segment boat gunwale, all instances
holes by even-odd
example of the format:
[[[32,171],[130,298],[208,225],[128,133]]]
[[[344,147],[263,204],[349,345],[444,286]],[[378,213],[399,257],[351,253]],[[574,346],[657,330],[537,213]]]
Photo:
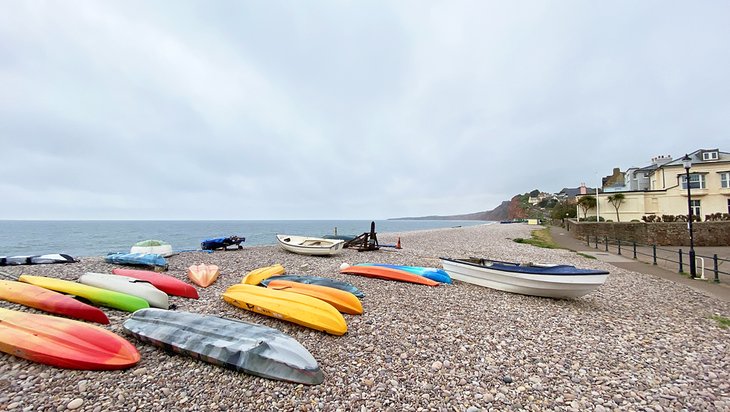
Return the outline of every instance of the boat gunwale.
[[[601,270],[591,269],[580,269],[570,265],[564,265],[567,266],[571,266],[577,270],[583,272],[569,273],[541,273],[513,270],[508,268],[487,266],[462,260],[443,257],[438,258],[455,264],[460,264],[477,268],[502,272],[517,273],[526,275],[549,276],[600,276],[609,275],[610,272]],[[486,261],[504,264],[509,264],[517,266],[514,262],[510,262],[479,258]]]

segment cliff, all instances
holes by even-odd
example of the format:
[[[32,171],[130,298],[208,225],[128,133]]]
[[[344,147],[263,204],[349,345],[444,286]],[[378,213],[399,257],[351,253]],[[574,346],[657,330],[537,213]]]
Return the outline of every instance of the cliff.
[[[515,218],[522,218],[526,217],[526,212],[521,208],[520,203],[519,196],[515,196],[509,201],[504,201],[498,206],[492,210],[467,214],[442,216],[437,215],[418,217],[406,217],[390,219],[388,220],[477,220],[494,221],[509,220]]]

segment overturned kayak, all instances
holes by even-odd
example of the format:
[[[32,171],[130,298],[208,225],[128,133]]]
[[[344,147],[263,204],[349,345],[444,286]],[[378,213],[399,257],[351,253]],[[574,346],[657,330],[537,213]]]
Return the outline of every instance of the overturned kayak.
[[[122,265],[139,266],[146,267],[156,271],[164,271],[168,269],[168,264],[165,258],[159,254],[139,253],[111,253],[104,258],[107,263]]]
[[[195,299],[199,298],[197,290],[192,286],[174,277],[160,273],[151,271],[132,269],[115,268],[111,272],[118,275],[126,276],[147,281],[160,290],[170,295],[185,297]]]
[[[148,282],[130,277],[112,274],[106,274],[87,272],[78,278],[79,283],[122,293],[141,298],[148,302],[150,306],[165,309],[169,309],[169,298],[166,293],[158,289]]]
[[[125,339],[103,328],[74,320],[45,315],[27,313],[0,308],[0,351],[32,361],[57,367],[86,370],[108,370],[129,368],[139,362],[140,355],[136,348]]]
[[[70,281],[41,276],[21,275],[19,278],[20,281],[48,289],[84,298],[95,305],[104,306],[129,312],[133,312],[139,309],[148,308],[149,305],[147,301],[138,297]]]
[[[110,324],[109,320],[105,313],[98,308],[79,301],[70,296],[38,286],[22,282],[4,280],[0,280],[0,299],[30,307],[53,314],[105,324]]]
[[[217,265],[200,264],[198,265],[191,265],[188,269],[187,273],[190,280],[198,285],[202,287],[207,287],[216,281],[220,273]]]
[[[309,385],[315,385],[323,382],[323,374],[318,364],[308,350],[292,337],[272,328],[252,323],[220,317],[183,312],[175,312],[156,309],[144,309],[136,312],[122,325],[126,331],[142,341],[223,367],[270,379],[282,380]]]
[[[48,254],[44,255],[11,256],[0,256],[0,266],[13,265],[25,265],[44,264],[67,263],[74,263],[80,261],[69,255],[65,254]]]
[[[390,268],[404,271],[422,276],[441,283],[451,284],[453,282],[447,272],[442,269],[438,268],[426,267],[412,266],[388,264],[372,263],[362,263],[355,266],[377,266]]]
[[[392,280],[412,283],[430,286],[438,286],[440,283],[416,274],[387,267],[375,266],[350,266],[340,270],[341,273],[351,274],[386,280]]]
[[[291,292],[269,289],[251,285],[237,284],[228,288],[223,295],[225,301],[237,307],[275,318],[295,323],[313,329],[336,335],[342,335],[347,332],[347,325],[341,314],[331,305],[316,298]]]
[[[352,284],[345,282],[323,277],[315,276],[291,275],[281,275],[268,278],[260,282],[263,286],[267,286],[269,282],[275,279],[278,280],[286,280],[301,283],[319,285],[339,289],[351,293],[359,298],[363,298],[365,294]]]
[[[340,312],[355,315],[363,313],[362,305],[359,299],[351,293],[338,289],[319,285],[307,284],[290,281],[274,279],[267,283],[267,288],[297,293],[317,298],[326,302],[333,306]]]
[[[264,280],[269,278],[273,276],[281,275],[285,273],[284,267],[280,264],[276,264],[274,265],[255,269],[251,271],[242,279],[241,283],[246,284],[254,285],[258,285]]]
[[[166,242],[159,240],[147,240],[134,243],[136,244],[130,248],[130,253],[151,254],[158,254],[164,257],[168,257],[173,255],[172,246]]]

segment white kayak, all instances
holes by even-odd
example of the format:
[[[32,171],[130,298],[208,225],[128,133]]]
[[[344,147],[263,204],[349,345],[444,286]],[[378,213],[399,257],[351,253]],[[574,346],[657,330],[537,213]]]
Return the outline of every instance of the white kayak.
[[[152,284],[146,281],[125,276],[87,272],[78,279],[79,283],[100,288],[114,291],[138,297],[147,301],[151,306],[164,309],[169,309],[169,299],[167,294],[153,286]]]

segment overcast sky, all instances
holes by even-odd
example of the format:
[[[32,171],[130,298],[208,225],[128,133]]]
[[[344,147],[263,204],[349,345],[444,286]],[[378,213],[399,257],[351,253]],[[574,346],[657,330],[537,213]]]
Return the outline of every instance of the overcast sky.
[[[552,193],[584,182],[593,187],[615,167],[646,166],[656,154],[679,156],[700,148],[730,149],[730,1],[593,1],[83,1],[6,1],[0,2],[0,219],[379,219],[408,216],[461,214],[489,210],[516,194],[538,189]]]

